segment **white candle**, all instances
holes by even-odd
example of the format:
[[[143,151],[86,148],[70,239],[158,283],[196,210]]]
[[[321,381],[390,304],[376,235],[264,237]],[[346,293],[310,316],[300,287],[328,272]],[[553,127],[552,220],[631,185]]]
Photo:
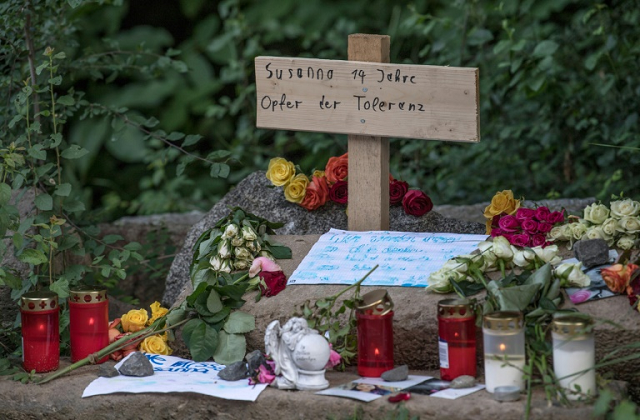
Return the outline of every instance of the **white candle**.
[[[496,387],[503,386],[516,386],[522,390],[524,389],[524,384],[523,371],[525,364],[525,356],[516,358],[512,357],[508,357],[505,359],[504,355],[497,355],[485,354],[485,385],[488,392],[493,393]]]
[[[566,392],[567,399],[576,400],[582,396],[588,394],[595,395],[596,391],[596,385],[595,370],[591,369],[579,375],[568,376],[593,367],[595,363],[595,351],[592,340],[588,339],[574,342],[562,341],[555,343],[553,355],[554,371],[561,387],[574,392]],[[579,394],[576,387],[577,385],[580,389]]]

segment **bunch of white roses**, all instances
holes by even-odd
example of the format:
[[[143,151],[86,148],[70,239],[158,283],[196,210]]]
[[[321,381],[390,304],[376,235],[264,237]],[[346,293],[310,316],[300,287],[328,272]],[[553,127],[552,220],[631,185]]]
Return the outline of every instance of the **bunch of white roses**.
[[[599,238],[605,240],[609,247],[617,247],[624,250],[634,248],[638,239],[640,231],[640,202],[628,198],[622,200],[612,201],[609,207],[600,203],[595,203],[585,207],[583,218],[578,218],[576,222],[554,227],[547,236],[554,241],[570,241],[568,246],[570,250],[574,242],[583,239],[594,239]]]
[[[507,269],[517,269],[533,271],[548,263],[554,267],[553,273],[556,278],[560,279],[562,287],[587,287],[590,283],[589,277],[582,271],[581,263],[561,263],[562,259],[558,254],[559,250],[557,244],[544,247],[539,246],[531,248],[516,247],[510,244],[507,238],[498,236],[489,241],[483,241],[478,246],[480,253],[474,254],[460,255],[449,260],[436,272],[431,273],[428,280],[429,284],[426,290],[438,293],[449,293],[454,291],[451,281],[459,282],[464,280],[472,282],[481,282],[485,273],[500,270],[504,276]]]
[[[254,258],[261,256],[275,261],[273,256],[269,251],[262,249],[260,237],[250,224],[240,227],[237,223],[229,222],[223,229],[220,240],[217,244],[217,253],[210,258],[210,265],[212,270],[219,272],[231,273],[232,271],[247,270],[251,267]]]

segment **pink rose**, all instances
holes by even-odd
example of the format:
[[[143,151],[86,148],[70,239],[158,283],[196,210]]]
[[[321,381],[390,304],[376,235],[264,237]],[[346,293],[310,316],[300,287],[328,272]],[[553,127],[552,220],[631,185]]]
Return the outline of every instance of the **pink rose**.
[[[538,229],[538,222],[532,219],[523,219],[522,222],[522,228],[526,233],[531,234],[536,233]]]
[[[539,246],[543,247],[546,243],[546,239],[545,235],[541,234],[536,234],[531,237],[531,245],[534,247]]]
[[[433,204],[430,198],[423,192],[419,190],[409,190],[403,198],[402,203],[405,213],[414,216],[419,217],[429,212],[433,208]]]
[[[390,205],[397,205],[401,204],[404,196],[408,190],[408,183],[404,181],[392,180],[389,185]]]
[[[258,380],[260,383],[264,383],[268,384],[272,383],[275,379],[275,375],[267,369],[264,365],[260,365],[259,370],[258,376]]]
[[[533,218],[535,215],[535,211],[531,209],[527,208],[520,207],[516,212],[515,217],[520,220]]]
[[[253,261],[251,266],[249,270],[249,276],[254,277],[263,271],[270,272],[282,271],[281,267],[277,263],[266,257],[256,257]]]
[[[537,228],[540,234],[541,233],[545,234],[549,232],[550,232],[553,227],[554,226],[550,223],[546,222],[539,222]]]
[[[491,230],[490,236],[493,237],[504,236],[504,232],[500,229],[499,228],[495,228]]]
[[[550,211],[547,206],[546,208],[545,206],[540,206],[542,207],[538,207],[535,211],[535,218],[539,221],[548,221],[548,219],[550,215]]]
[[[563,212],[559,211],[553,211],[555,212],[551,212],[547,220],[547,221],[553,225],[557,223],[561,223],[564,222],[564,216]]]
[[[500,228],[503,232],[507,232],[512,233],[517,231],[520,226],[520,223],[516,217],[511,215],[503,215],[499,220],[498,224]]]
[[[320,207],[325,204],[329,194],[327,183],[325,177],[321,177],[313,176],[312,181],[308,185],[306,190],[306,194],[303,200],[300,204],[302,207],[310,211],[314,210]]]
[[[329,198],[333,201],[339,204],[346,204],[348,201],[348,181],[338,181],[330,187],[329,192]]]
[[[530,239],[529,235],[525,234],[516,234],[511,237],[510,243],[516,246],[525,247],[530,245]]]
[[[259,275],[261,279],[260,286],[261,295],[268,297],[275,296],[279,293],[286,288],[287,283],[287,279],[282,271],[271,272],[265,271],[261,271]]]
[[[330,369],[340,364],[341,360],[341,357],[339,353],[332,349],[332,345],[330,343],[330,349],[331,347],[330,353],[330,357],[325,367],[325,369]]]

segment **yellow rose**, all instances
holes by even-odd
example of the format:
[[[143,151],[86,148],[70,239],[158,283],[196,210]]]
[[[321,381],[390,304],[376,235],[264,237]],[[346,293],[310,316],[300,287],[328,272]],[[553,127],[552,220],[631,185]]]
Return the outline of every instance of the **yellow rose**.
[[[150,325],[157,320],[157,319],[162,317],[168,313],[168,309],[161,307],[161,304],[157,301],[150,305],[150,307],[152,312],[152,316],[147,323],[147,325]]]
[[[172,350],[167,344],[165,340],[159,335],[155,335],[145,338],[144,341],[140,345],[140,350],[144,352],[163,355],[172,355]]]
[[[274,158],[270,160],[268,168],[266,173],[266,177],[271,181],[273,185],[278,186],[282,186],[286,184],[294,177],[295,173],[295,168],[293,163],[288,161],[283,158]]]
[[[515,199],[511,190],[505,190],[496,193],[492,199],[491,204],[485,208],[484,213],[485,218],[487,218],[486,230],[487,234],[491,233],[491,222],[493,217],[504,213],[512,216],[520,206],[520,200]]]
[[[312,175],[313,176],[315,176],[321,178],[325,176],[325,171],[321,170],[315,170]]]
[[[286,185],[284,189],[284,193],[286,200],[295,203],[299,203],[305,198],[306,192],[307,187],[309,183],[309,180],[306,175],[302,174],[298,174]]]
[[[136,332],[142,330],[145,326],[148,320],[148,313],[144,308],[139,310],[131,310],[126,314],[121,317],[121,322],[124,332]]]

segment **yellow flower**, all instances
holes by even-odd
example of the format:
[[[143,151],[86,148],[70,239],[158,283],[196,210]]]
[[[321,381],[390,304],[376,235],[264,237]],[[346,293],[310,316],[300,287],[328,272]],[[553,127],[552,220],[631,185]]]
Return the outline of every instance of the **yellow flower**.
[[[504,213],[512,216],[520,206],[520,200],[514,198],[512,190],[504,190],[496,193],[492,199],[491,204],[484,209],[484,216],[488,219],[486,226],[488,235],[491,231],[491,222],[493,217]]]
[[[321,178],[325,176],[325,171],[321,170],[315,170],[312,175],[313,176]]]
[[[163,355],[172,355],[172,350],[167,344],[165,340],[159,335],[155,335],[145,338],[144,340],[140,345],[140,350],[144,352]]]
[[[266,177],[272,182],[272,184],[279,187],[285,185],[294,177],[295,173],[295,168],[293,163],[286,160],[286,159],[277,157],[270,160],[268,168],[266,173]]]
[[[121,317],[121,321],[124,332],[136,332],[142,330],[145,326],[148,320],[148,312],[144,309],[137,310],[131,310],[126,314]]]
[[[152,313],[152,316],[147,323],[147,325],[150,325],[157,320],[157,319],[162,317],[168,313],[168,309],[161,307],[161,304],[157,301],[150,305]]]
[[[306,192],[307,187],[309,183],[309,180],[306,175],[302,174],[298,174],[286,185],[284,189],[284,193],[286,200],[295,203],[299,203],[305,198]]]

